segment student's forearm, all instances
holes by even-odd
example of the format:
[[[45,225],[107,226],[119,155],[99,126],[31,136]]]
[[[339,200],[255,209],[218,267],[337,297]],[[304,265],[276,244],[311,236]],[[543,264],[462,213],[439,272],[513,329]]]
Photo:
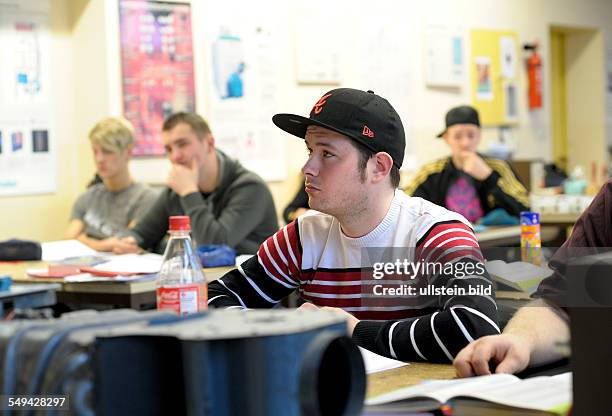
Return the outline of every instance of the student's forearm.
[[[554,309],[544,301],[539,299],[520,309],[507,325],[504,330],[504,334],[509,334],[517,336],[521,338],[529,345],[531,352],[530,361],[530,365],[538,365],[557,360],[562,358],[563,354],[559,351],[558,344],[568,342],[569,338],[569,330],[567,321],[562,318],[563,311]]]
[[[89,237],[84,233],[83,233],[76,237],[77,240],[85,244],[91,248],[97,251],[109,251],[107,245],[105,244],[105,240],[100,240],[93,238]]]

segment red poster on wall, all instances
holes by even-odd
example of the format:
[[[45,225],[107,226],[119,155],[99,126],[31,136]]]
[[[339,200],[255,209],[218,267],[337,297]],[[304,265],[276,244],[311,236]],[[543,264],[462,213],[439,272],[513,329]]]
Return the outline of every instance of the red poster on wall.
[[[136,140],[133,155],[138,156],[157,156],[165,154],[161,138],[161,129],[164,119],[173,113],[180,111],[195,111],[195,96],[191,16],[189,4],[139,0],[120,0],[120,32],[122,75],[123,107],[124,116],[134,125]]]

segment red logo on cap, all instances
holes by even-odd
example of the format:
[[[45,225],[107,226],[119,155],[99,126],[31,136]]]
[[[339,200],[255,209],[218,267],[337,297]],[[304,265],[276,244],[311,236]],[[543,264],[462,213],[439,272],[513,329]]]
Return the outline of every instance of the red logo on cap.
[[[312,111],[316,114],[319,114],[322,110],[322,108],[326,103],[327,98],[331,96],[331,94],[326,94],[317,101],[313,107]]]
[[[364,125],[362,133],[362,135],[372,138],[375,136],[374,132],[366,125]]]

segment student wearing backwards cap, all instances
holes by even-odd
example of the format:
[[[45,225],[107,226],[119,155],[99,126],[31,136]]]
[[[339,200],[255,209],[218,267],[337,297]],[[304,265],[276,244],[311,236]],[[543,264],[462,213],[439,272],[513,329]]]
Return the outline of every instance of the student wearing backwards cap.
[[[437,275],[430,280],[417,280],[419,284],[437,280],[443,286],[479,290],[484,294],[471,296],[463,295],[416,296],[400,295],[381,298],[374,286],[398,287],[396,281],[376,280],[364,255],[371,249],[394,247],[404,249],[405,257],[397,259],[415,263],[425,259],[465,270],[482,262],[480,249],[468,222],[460,215],[422,199],[409,197],[397,188],[405,147],[404,131],[400,118],[388,101],[372,92],[341,87],[328,92],[316,102],[308,117],[289,114],[276,114],[272,121],[281,129],[304,140],[310,156],[302,169],[311,210],[286,226],[265,241],[255,256],[218,280],[209,284],[209,305],[222,308],[271,308],[294,291],[305,301],[301,308],[321,308],[334,311],[346,317],[350,335],[360,345],[377,353],[402,360],[451,362],[456,354],[474,338],[499,333],[496,302],[491,294],[491,282],[485,270],[479,276],[463,274]]]
[[[431,162],[422,167],[413,180],[405,189],[406,194],[417,197],[421,197],[438,205],[444,206],[448,209],[461,214],[471,222],[475,222],[495,208],[504,208],[510,215],[519,216],[520,212],[529,210],[528,192],[505,161],[481,156],[476,151],[481,138],[480,124],[478,112],[471,106],[460,106],[449,110],[445,117],[446,129],[437,136],[443,138],[451,150],[451,156]]]

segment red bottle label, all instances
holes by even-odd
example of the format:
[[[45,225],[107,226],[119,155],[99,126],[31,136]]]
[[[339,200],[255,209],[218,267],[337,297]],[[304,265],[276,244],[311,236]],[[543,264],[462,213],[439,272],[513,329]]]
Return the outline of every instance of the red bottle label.
[[[186,315],[203,311],[207,309],[207,286],[204,282],[203,284],[198,284],[175,287],[163,287],[157,288],[157,309],[161,310],[163,309],[172,310],[181,315]]]

